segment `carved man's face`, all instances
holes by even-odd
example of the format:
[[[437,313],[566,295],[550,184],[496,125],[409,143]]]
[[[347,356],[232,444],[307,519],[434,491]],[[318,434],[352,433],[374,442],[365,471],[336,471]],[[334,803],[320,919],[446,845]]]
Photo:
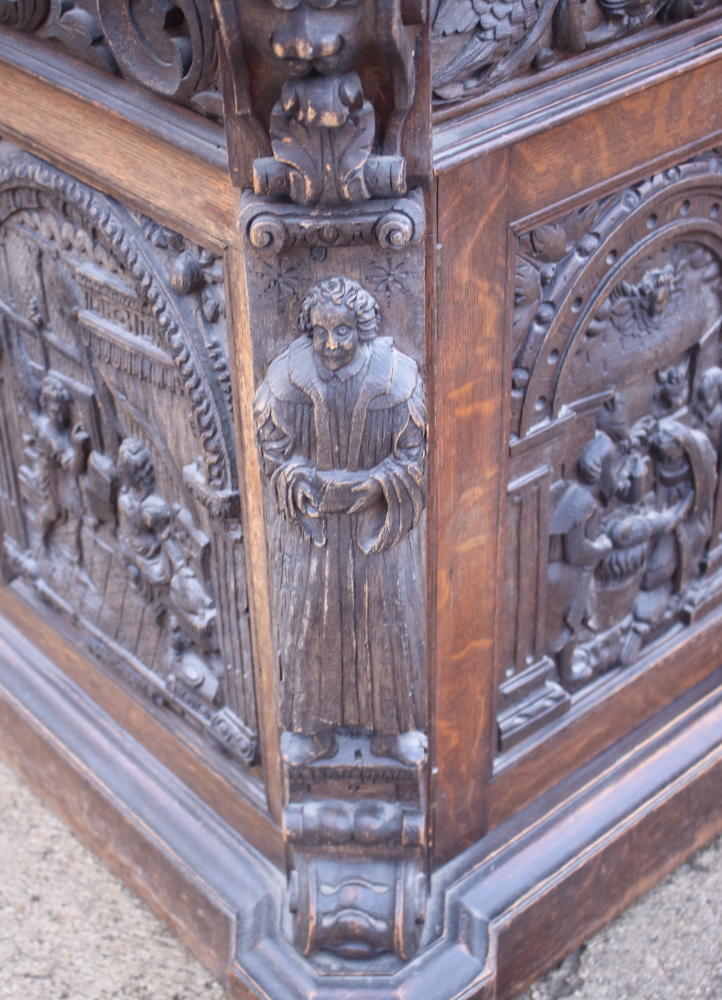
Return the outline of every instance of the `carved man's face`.
[[[46,413],[54,427],[58,430],[62,430],[66,429],[70,421],[70,408],[68,403],[64,400],[52,395],[46,398],[45,407]]]
[[[351,69],[358,55],[369,43],[373,35],[373,19],[368,0],[249,0],[242,5],[243,33],[252,45],[289,75],[303,77],[314,71],[326,76],[341,74]]]
[[[324,302],[312,308],[310,312],[314,350],[327,368],[333,371],[337,371],[352,362],[358,353],[359,341],[357,319],[354,313],[343,305],[336,305],[330,302]]]

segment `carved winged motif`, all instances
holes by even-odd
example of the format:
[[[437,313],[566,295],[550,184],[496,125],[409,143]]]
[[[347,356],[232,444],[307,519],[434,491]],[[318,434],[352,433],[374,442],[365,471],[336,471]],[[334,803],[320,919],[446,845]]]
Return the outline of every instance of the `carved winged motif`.
[[[530,47],[529,34],[539,20],[550,19],[554,4],[548,0],[542,7],[541,0],[498,0],[492,3],[487,0],[441,0],[433,24],[435,50],[433,85],[435,94],[446,100],[454,100],[479,91],[508,76],[523,62],[525,53]]]
[[[433,19],[432,56],[434,93],[440,101],[454,101],[484,93],[508,78],[545,69],[563,58],[605,45],[617,38],[639,31],[651,23],[676,23],[699,15],[717,4],[720,0],[591,0],[503,0],[493,3],[482,0],[440,0]]]

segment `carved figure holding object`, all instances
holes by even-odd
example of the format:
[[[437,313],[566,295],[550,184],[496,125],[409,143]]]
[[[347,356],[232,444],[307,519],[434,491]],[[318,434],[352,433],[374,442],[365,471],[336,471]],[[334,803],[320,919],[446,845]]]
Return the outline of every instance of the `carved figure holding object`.
[[[297,763],[335,754],[337,729],[369,734],[373,751],[415,764],[423,754],[422,741],[404,737],[425,727],[423,537],[417,526],[425,505],[426,412],[423,383],[415,361],[394,348],[392,338],[379,336],[380,317],[377,301],[359,283],[342,276],[321,281],[308,292],[299,314],[302,333],[271,365],[255,399],[256,427],[276,513],[272,527],[276,637],[282,688],[281,723],[287,732],[284,747],[287,758]]]
[[[82,496],[78,480],[85,471],[90,450],[90,437],[80,423],[70,429],[72,398],[68,390],[56,376],[48,374],[43,381],[39,397],[39,413],[35,419],[39,455],[40,489],[44,499],[38,518],[44,545],[48,545],[53,532],[63,524],[70,524],[72,559],[79,565],[82,561],[80,533],[83,515]]]
[[[121,550],[131,581],[151,599],[156,596],[157,588],[171,581],[171,567],[165,548],[162,543],[170,528],[171,512],[166,502],[155,490],[155,474],[151,456],[147,448],[136,438],[125,438],[120,447],[117,465],[122,484],[118,499],[118,536]]]

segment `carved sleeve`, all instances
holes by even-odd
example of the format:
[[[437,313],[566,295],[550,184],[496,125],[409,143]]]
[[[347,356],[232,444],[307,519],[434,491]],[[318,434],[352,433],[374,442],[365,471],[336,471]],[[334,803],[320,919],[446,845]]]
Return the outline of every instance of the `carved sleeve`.
[[[277,470],[287,456],[292,445],[292,440],[290,434],[286,432],[275,422],[273,413],[275,398],[267,382],[263,381],[254,399],[254,417],[265,470],[269,477]]]
[[[375,480],[381,488],[385,510],[382,521],[359,526],[358,546],[366,553],[387,551],[417,524],[425,505],[425,482],[424,473],[427,445],[427,419],[425,397],[421,381],[417,380],[414,390],[408,401],[396,408],[398,424],[395,435],[392,454],[369,472],[369,477]]]

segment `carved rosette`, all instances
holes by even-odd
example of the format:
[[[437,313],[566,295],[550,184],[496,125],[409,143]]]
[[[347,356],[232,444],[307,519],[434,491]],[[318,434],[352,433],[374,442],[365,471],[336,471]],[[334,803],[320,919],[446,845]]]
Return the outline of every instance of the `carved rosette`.
[[[295,945],[307,956],[333,951],[339,960],[379,962],[411,958],[419,938],[426,897],[426,679],[424,549],[427,429],[424,377],[425,193],[407,189],[404,129],[415,95],[415,62],[423,11],[396,0],[215,0],[231,76],[227,119],[231,172],[243,190],[240,211],[256,388],[254,411],[264,479],[275,657],[280,681],[279,710],[285,793],[284,822]]]
[[[577,692],[617,670],[653,666],[658,645],[669,631],[696,620],[722,602],[719,489],[722,364],[720,325],[722,318],[722,160],[713,152],[667,170],[621,192],[521,235],[518,239],[507,546],[505,676],[499,696],[500,749],[509,749],[568,710]]]
[[[257,756],[256,723],[238,486],[233,435],[221,260],[185,239],[5,143],[0,164],[0,350],[0,434],[3,457],[0,492],[5,573],[26,596],[35,595],[78,629],[92,655],[158,704],[172,708],[232,757],[248,766]]]

